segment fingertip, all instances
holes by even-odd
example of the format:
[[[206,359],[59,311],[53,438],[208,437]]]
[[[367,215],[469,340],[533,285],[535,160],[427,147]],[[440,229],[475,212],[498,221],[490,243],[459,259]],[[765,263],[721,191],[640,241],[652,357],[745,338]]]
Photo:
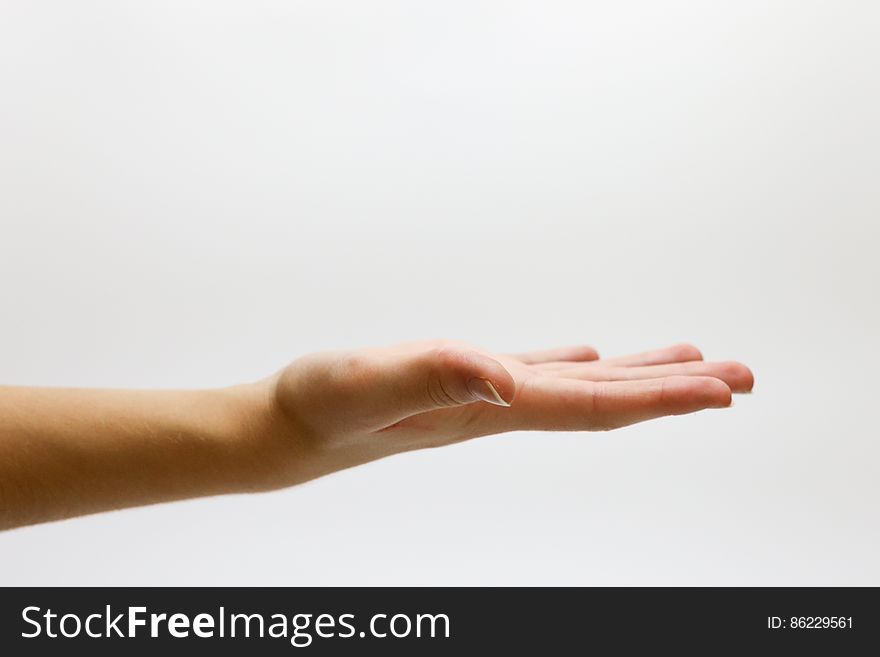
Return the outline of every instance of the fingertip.
[[[704,359],[701,351],[695,346],[689,343],[678,343],[669,348],[675,355],[675,359],[680,362],[699,361]]]
[[[729,407],[732,403],[733,398],[732,394],[732,390],[728,383],[721,379],[713,377],[701,377],[702,393],[701,400],[704,401],[707,408],[722,408]]]
[[[730,406],[732,401],[732,390],[723,380],[714,377],[702,376],[669,376],[662,383],[662,400],[674,412],[686,413],[705,408],[722,408]]]
[[[721,385],[717,393],[719,402],[718,407],[723,408],[732,406],[733,402],[733,390],[723,381],[717,380]]]
[[[480,377],[472,377],[467,384],[468,390],[478,399],[496,405],[504,407],[511,407],[511,402],[504,398],[500,392],[498,387],[489,379]]]
[[[499,405],[511,406],[513,404],[516,392],[516,384],[514,378],[506,368],[499,362],[493,359],[489,359],[493,362],[492,372],[492,376],[488,379],[499,396],[504,403]]]
[[[575,356],[572,360],[579,361],[594,361],[600,358],[598,351],[593,347],[586,345],[582,345],[574,348]]]
[[[721,369],[719,373],[721,374],[724,381],[728,383],[733,392],[740,393],[746,393],[752,391],[754,384],[754,376],[751,370],[741,363],[733,361],[719,363]]]
[[[582,344],[578,344],[554,349],[550,349],[543,352],[538,352],[540,357],[538,362],[550,362],[557,361],[580,362],[594,361],[599,359],[598,351],[593,346]]]
[[[754,390],[755,379],[754,374],[751,369],[744,365],[741,367],[743,367],[746,373],[745,382],[742,392],[746,393],[750,393]]]
[[[502,363],[493,358],[473,351],[469,356],[472,360],[473,365],[470,370],[469,388],[472,383],[476,384],[476,389],[485,391],[487,395],[477,395],[480,399],[503,406],[510,406],[513,402],[516,390],[516,384],[512,375]],[[478,385],[474,379],[482,380],[489,385]]]
[[[444,348],[436,351],[434,358],[440,369],[451,372],[458,381],[462,381],[473,399],[477,399],[502,406],[510,406],[514,400],[516,386],[512,374],[498,361],[477,351]]]

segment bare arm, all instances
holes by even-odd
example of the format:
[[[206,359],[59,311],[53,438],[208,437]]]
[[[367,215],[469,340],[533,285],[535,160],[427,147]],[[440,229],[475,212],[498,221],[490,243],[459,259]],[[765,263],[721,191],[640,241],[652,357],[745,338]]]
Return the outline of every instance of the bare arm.
[[[276,489],[403,451],[439,446],[483,435],[515,430],[604,430],[662,416],[730,405],[731,391],[750,391],[753,381],[750,370],[736,362],[706,363],[695,348],[684,345],[621,358],[600,360],[590,347],[572,347],[515,356],[489,353],[458,342],[434,342],[309,355],[259,383],[205,391],[135,391],[0,387],[0,529],[107,510],[206,495]]]

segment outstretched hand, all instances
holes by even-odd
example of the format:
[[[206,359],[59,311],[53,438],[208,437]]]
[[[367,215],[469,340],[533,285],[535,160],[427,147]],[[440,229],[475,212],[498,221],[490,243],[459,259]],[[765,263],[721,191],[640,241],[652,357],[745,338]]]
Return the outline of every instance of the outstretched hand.
[[[457,341],[431,341],[397,346],[315,354],[297,360],[270,381],[281,420],[279,431],[296,437],[314,459],[316,469],[308,472],[307,478],[399,452],[454,443],[479,436],[518,430],[584,431],[607,430],[654,418],[730,406],[732,392],[749,392],[754,380],[749,368],[737,362],[706,362],[697,348],[685,344],[617,358],[601,359],[592,347],[567,347],[513,355],[491,353]],[[297,466],[295,480],[299,480],[302,470]]]
[[[105,510],[213,494],[267,490],[301,482],[399,452],[448,444],[484,435],[516,430],[606,430],[657,417],[728,406],[733,392],[748,392],[754,383],[750,370],[736,362],[704,362],[695,347],[682,345],[631,356],[601,360],[590,347],[572,347],[516,355],[494,354],[457,342],[437,341],[389,347],[316,354],[300,358],[273,376],[256,383],[211,390],[112,390],[0,387],[0,529]]]

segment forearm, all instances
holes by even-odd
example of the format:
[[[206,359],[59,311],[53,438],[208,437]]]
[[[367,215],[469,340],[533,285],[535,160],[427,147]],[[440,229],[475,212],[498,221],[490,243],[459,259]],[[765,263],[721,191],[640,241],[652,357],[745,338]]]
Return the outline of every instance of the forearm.
[[[275,443],[283,438],[272,434],[272,394],[264,383],[207,391],[141,391],[0,387],[0,529],[99,511],[199,496],[272,487]]]

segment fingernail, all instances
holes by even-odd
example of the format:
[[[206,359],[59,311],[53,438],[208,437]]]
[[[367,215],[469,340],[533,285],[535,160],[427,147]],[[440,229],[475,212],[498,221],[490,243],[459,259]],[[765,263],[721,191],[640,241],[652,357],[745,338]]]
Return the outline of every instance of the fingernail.
[[[509,407],[510,403],[505,400],[499,393],[497,389],[492,382],[487,379],[479,378],[474,377],[468,381],[468,390],[475,396],[480,399],[489,403],[505,407]]]

